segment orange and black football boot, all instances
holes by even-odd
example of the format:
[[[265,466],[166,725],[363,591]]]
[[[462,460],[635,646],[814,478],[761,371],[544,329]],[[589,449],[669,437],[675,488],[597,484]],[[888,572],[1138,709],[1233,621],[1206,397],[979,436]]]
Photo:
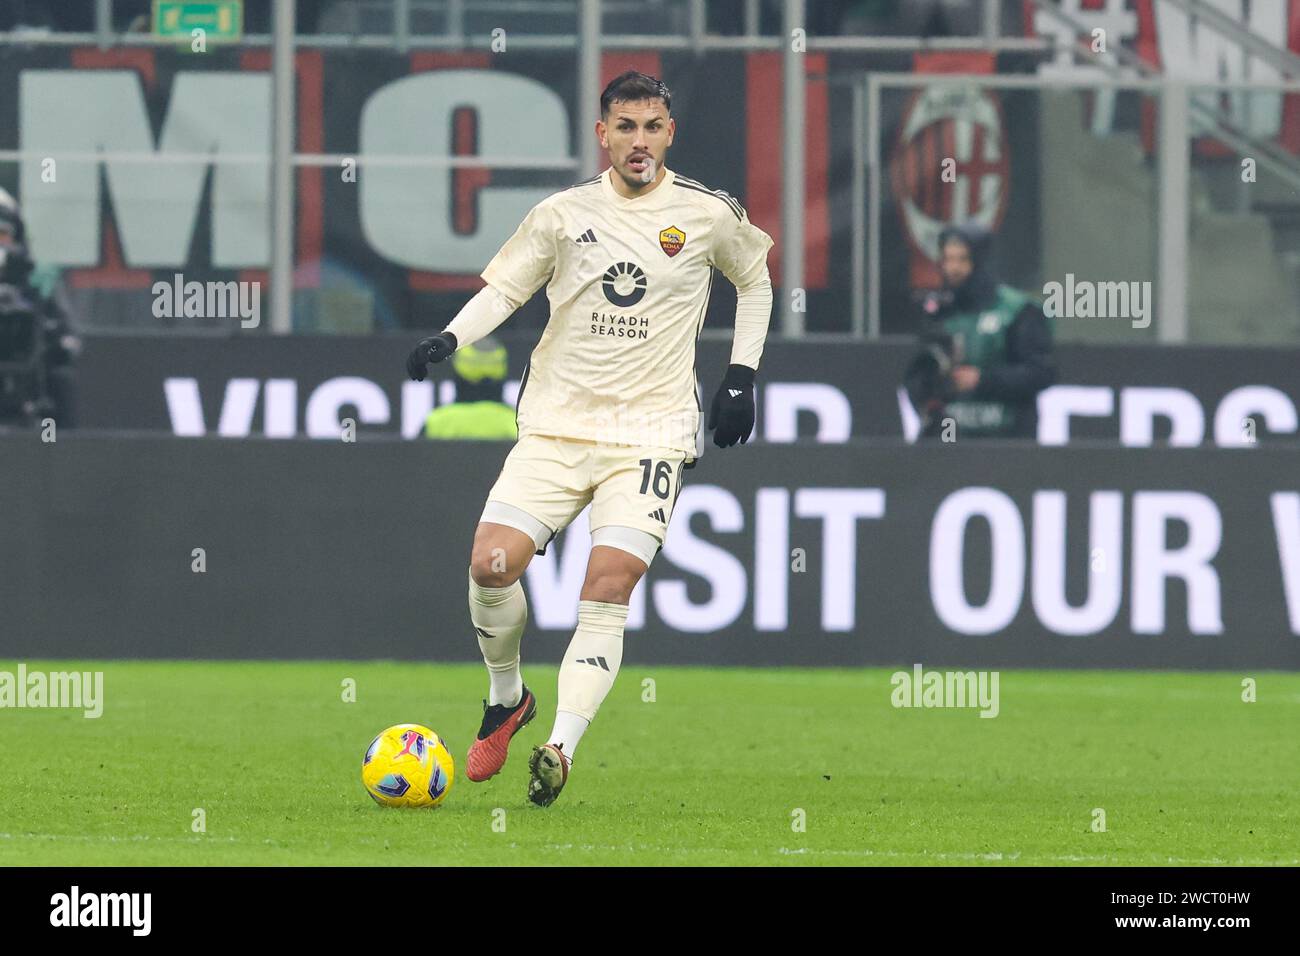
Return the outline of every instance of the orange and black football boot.
[[[497,774],[506,762],[510,740],[520,730],[533,719],[536,713],[536,700],[530,690],[524,685],[519,703],[511,707],[500,705],[489,706],[484,700],[484,717],[476,739],[468,750],[466,775],[470,781],[482,782]]]

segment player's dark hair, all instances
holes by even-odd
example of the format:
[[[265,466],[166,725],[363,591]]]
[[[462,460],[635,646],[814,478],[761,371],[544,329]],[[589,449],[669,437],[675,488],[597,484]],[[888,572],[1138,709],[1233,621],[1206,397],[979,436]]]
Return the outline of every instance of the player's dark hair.
[[[665,110],[671,113],[671,95],[666,85],[656,77],[641,72],[629,70],[612,79],[602,93],[600,103],[602,118],[607,117],[613,102],[635,102],[651,99],[663,99]]]

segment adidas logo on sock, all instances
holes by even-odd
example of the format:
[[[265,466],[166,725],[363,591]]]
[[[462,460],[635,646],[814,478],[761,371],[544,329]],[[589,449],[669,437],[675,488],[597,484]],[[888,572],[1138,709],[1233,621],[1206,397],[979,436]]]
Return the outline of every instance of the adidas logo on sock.
[[[583,659],[578,659],[574,662],[589,664],[593,666],[598,666],[608,672],[610,669],[605,658],[601,657]]]
[[[486,639],[490,639],[493,638],[493,635],[487,632],[481,627],[475,626],[475,629],[479,636]]]
[[[661,522],[666,522],[666,517],[662,508],[655,509],[655,511],[647,513],[649,517]]]
[[[729,395],[733,398],[737,397],[742,394],[742,391],[738,389],[728,389]]]
[[[597,241],[593,231],[590,228],[574,241],[578,243],[596,243]]]

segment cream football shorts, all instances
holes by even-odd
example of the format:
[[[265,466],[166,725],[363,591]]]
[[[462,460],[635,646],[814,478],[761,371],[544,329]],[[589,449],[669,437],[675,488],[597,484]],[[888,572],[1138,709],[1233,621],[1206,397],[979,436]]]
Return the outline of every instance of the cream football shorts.
[[[520,438],[507,457],[497,481],[491,489],[480,521],[509,525],[533,538],[539,554],[544,554],[551,540],[590,504],[590,526],[593,546],[606,545],[630,552],[649,565],[662,546],[672,512],[682,485],[687,456],[683,451],[659,447],[618,445],[587,440],[530,434]]]

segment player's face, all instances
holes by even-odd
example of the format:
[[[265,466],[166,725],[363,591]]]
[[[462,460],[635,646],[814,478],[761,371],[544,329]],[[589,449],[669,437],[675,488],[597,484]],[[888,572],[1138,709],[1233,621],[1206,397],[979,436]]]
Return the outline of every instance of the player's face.
[[[970,275],[973,269],[969,248],[964,242],[956,241],[949,241],[941,248],[940,269],[946,286],[954,289],[961,286]]]
[[[651,99],[642,101],[613,103],[605,120],[597,123],[597,134],[603,147],[607,150],[610,164],[616,173],[631,187],[635,189],[657,180],[664,165],[667,149],[672,144],[675,127],[674,121],[669,116],[661,99]]]

